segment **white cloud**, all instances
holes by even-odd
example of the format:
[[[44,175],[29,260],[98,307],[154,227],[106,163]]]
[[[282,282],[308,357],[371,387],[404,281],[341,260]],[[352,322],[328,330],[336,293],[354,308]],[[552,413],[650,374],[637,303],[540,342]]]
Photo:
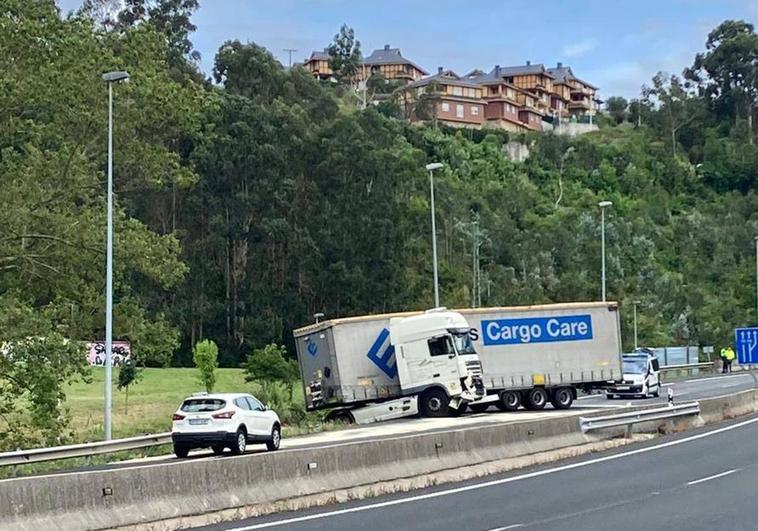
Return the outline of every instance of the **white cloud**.
[[[585,54],[593,50],[596,46],[596,42],[592,39],[586,39],[579,42],[571,44],[564,46],[562,52],[564,56],[568,58],[572,58],[580,56]]]

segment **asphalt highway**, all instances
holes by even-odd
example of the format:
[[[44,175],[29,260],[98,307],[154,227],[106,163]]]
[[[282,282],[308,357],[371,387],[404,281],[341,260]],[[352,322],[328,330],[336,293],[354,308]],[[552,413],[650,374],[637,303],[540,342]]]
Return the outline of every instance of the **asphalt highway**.
[[[321,529],[333,531],[363,529],[376,530],[460,531],[464,530],[499,531],[518,529],[548,531],[595,530],[636,531],[649,528],[669,531],[756,530],[758,525],[758,415],[665,437],[550,465],[521,470],[464,483],[443,485],[433,488],[299,512],[278,514],[251,520],[206,527],[203,531],[272,529],[290,531]]]

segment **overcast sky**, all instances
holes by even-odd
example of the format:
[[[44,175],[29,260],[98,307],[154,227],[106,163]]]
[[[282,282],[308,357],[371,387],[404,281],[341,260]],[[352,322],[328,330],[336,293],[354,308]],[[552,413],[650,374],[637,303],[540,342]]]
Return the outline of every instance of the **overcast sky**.
[[[576,75],[600,87],[603,99],[611,95],[637,96],[641,87],[659,70],[678,73],[692,62],[695,53],[703,50],[707,33],[723,20],[731,18],[755,22],[758,17],[758,0],[470,0],[466,1],[368,0],[200,0],[201,7],[192,19],[199,29],[190,38],[202,55],[201,68],[210,75],[215,53],[223,42],[230,39],[255,42],[266,47],[286,65],[289,59],[285,48],[294,48],[293,61],[301,61],[313,51],[327,46],[343,22],[354,28],[365,55],[385,44],[401,48],[402,54],[432,73],[440,65],[462,74],[476,68],[489,70],[496,64],[503,66],[522,64],[527,60],[552,66],[559,61],[571,66]],[[82,0],[58,0],[64,12],[78,7]]]

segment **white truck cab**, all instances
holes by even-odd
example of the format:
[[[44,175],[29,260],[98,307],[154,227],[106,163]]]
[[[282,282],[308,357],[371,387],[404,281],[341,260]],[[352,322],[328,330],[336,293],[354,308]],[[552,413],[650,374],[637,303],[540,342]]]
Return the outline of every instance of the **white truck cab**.
[[[476,375],[476,370],[481,374],[481,364],[471,341],[469,324],[461,314],[441,308],[427,311],[420,315],[390,319],[390,340],[396,350],[396,363],[401,390],[404,395],[419,394],[419,411],[426,416],[438,416],[449,410],[457,411],[484,395],[484,389],[480,379]]]
[[[622,355],[622,380],[616,382],[606,390],[606,398],[611,398],[628,396],[651,397],[659,397],[661,388],[659,361],[652,350],[646,349],[637,349],[634,353]]]

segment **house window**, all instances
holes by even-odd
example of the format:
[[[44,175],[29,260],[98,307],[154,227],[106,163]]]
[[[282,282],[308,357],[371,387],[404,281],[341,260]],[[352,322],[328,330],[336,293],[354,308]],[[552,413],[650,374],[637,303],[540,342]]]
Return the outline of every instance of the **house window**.
[[[472,88],[468,88],[467,91],[467,96],[473,98],[477,97],[476,96],[476,90]]]
[[[457,105],[456,106],[456,117],[459,118],[464,118],[464,105],[459,104]]]
[[[478,116],[479,114],[479,107],[475,106],[471,106],[471,112],[472,116]]]
[[[453,88],[452,86],[452,92],[454,96],[461,96],[463,95],[463,91],[461,87],[454,86]]]
[[[450,107],[449,103],[445,102],[443,102],[442,105],[442,111],[444,112],[448,112],[450,111]]]

